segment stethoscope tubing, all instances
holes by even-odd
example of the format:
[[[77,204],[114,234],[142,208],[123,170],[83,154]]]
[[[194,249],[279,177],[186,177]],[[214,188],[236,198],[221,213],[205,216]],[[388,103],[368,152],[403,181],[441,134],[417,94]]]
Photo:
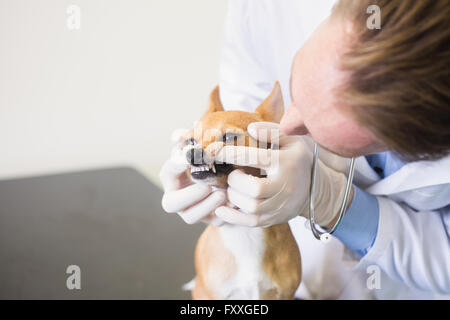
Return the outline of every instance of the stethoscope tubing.
[[[338,219],[331,229],[327,230],[324,228],[317,225],[315,221],[315,210],[314,206],[315,190],[316,183],[317,169],[319,150],[317,143],[314,143],[314,149],[313,162],[311,170],[311,183],[310,187],[309,208],[309,218],[311,230],[316,239],[320,240],[323,235],[329,235],[333,234],[339,225],[342,219],[347,208],[348,202],[353,180],[355,167],[355,157],[351,158],[350,166],[349,168],[345,191],[340,210]]]

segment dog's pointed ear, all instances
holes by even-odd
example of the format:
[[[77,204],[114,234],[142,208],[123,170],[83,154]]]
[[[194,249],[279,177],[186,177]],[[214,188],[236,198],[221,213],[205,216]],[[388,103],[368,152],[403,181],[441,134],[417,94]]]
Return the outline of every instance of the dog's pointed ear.
[[[219,90],[219,86],[217,85],[210,94],[209,101],[209,109],[207,110],[207,114],[219,111],[224,111],[224,109],[220,100]]]
[[[279,123],[283,115],[284,111],[284,103],[280,86],[278,81],[276,81],[273,89],[269,96],[260,104],[256,110],[256,114],[257,113],[262,116],[264,121],[273,122]]]

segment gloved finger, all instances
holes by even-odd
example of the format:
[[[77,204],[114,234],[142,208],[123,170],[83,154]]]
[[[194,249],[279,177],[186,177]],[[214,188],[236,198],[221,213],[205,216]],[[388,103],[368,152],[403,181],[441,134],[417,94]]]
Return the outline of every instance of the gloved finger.
[[[159,176],[161,182],[165,191],[177,189],[180,187],[178,179],[183,175],[186,175],[186,170],[188,169],[189,165],[182,154],[182,150],[174,150],[171,157],[164,163],[160,171]]]
[[[305,137],[299,136],[281,136],[279,142],[280,150],[287,150],[293,148],[305,148],[305,142],[304,144]]]
[[[220,206],[215,211],[216,215],[226,222],[235,225],[239,225],[249,227],[263,227],[268,226],[272,224],[272,220],[275,214],[273,213],[261,214],[263,215],[255,214],[245,213],[239,210],[230,208],[225,206]]]
[[[227,223],[220,218],[216,216],[214,212],[205,217],[200,221],[206,224],[211,225],[212,225],[216,227],[219,227]]]
[[[254,122],[249,125],[247,129],[248,133],[252,137],[256,140],[263,142],[271,143],[273,141],[278,144],[279,140],[282,135],[279,124],[271,122]]]
[[[218,227],[223,225],[227,223],[220,218],[216,216],[215,212],[213,212],[208,215],[208,216],[201,220],[201,222]],[[222,205],[224,205],[233,208],[237,208],[227,199],[226,203]],[[219,188],[221,189],[218,190],[222,190],[224,192],[226,192],[226,189]],[[219,189],[215,189],[213,186],[213,191],[217,190]]]
[[[250,175],[243,172],[242,170],[236,169],[229,174],[227,182],[229,186],[238,192],[254,198],[260,199],[265,198],[269,198],[278,193],[284,184],[285,180],[276,175],[269,176],[261,178]]]
[[[230,187],[227,191],[227,195],[230,202],[234,205],[248,213],[257,213],[257,211],[261,202],[261,200],[250,197],[247,196],[241,193],[236,191],[232,188]]]
[[[243,166],[248,166],[262,169],[266,169],[271,167],[272,163],[278,163],[277,158],[278,157],[277,150],[263,149],[258,148],[254,147],[238,146],[225,146],[217,153],[215,158],[215,162],[220,163],[226,163],[238,165]]]
[[[263,199],[256,199],[245,195],[241,193],[236,191],[232,188],[228,188],[227,192],[228,198],[232,204],[236,206],[241,209],[247,213],[254,214],[259,214],[259,215],[276,211],[282,207],[285,202],[287,197],[286,193],[280,192],[271,198]]]
[[[203,200],[189,208],[180,212],[179,215],[186,223],[190,224],[194,224],[202,220],[217,208],[222,205],[226,202],[226,197],[225,192],[221,191],[215,191]]]
[[[257,122],[249,124],[247,131],[250,135],[256,140],[263,142],[270,143],[274,143],[280,146],[280,149],[285,149],[293,143],[298,141],[303,138],[299,136],[287,136],[283,135],[280,129],[280,125],[278,123],[266,122]]]
[[[216,208],[215,213],[216,215],[226,222],[231,224],[245,226],[250,227],[254,227],[258,226],[258,215],[244,213],[236,209],[234,209],[224,206]]]
[[[181,211],[195,204],[203,199],[209,195],[212,191],[210,186],[203,184],[193,184],[189,186],[182,189],[166,191],[163,196],[162,201],[162,206],[165,211],[169,213],[173,213]]]

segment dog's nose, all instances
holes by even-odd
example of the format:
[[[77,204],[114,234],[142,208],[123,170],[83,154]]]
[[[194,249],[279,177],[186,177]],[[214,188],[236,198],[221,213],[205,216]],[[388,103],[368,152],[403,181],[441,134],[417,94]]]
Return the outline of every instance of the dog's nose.
[[[205,165],[203,157],[204,156],[203,149],[201,148],[193,148],[189,150],[188,150],[186,154],[187,161],[192,165],[196,166]]]

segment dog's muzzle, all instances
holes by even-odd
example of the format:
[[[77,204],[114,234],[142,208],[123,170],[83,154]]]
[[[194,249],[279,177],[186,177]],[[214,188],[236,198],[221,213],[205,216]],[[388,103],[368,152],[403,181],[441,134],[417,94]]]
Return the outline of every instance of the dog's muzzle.
[[[202,148],[194,147],[196,148],[192,148],[186,152],[186,157],[188,162],[191,166],[191,177],[197,180],[202,180],[207,178],[216,177],[222,175],[226,175],[230,173],[233,169],[233,165],[225,163],[215,163],[214,161],[207,163],[205,154]]]

